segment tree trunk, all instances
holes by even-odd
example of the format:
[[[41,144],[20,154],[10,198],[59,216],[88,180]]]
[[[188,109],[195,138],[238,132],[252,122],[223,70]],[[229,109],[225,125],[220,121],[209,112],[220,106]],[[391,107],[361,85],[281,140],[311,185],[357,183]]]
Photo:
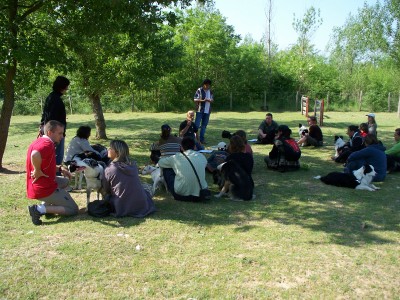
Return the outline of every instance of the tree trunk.
[[[5,80],[5,95],[0,117],[0,170],[3,170],[2,161],[6,146],[12,113],[15,101],[14,85],[13,81],[16,75],[17,65],[17,61],[13,58],[13,63],[9,65],[6,75]]]
[[[95,120],[96,132],[96,138],[99,139],[107,139],[106,132],[106,126],[102,108],[100,100],[100,95],[96,93],[93,93],[89,95],[89,97],[91,101]]]

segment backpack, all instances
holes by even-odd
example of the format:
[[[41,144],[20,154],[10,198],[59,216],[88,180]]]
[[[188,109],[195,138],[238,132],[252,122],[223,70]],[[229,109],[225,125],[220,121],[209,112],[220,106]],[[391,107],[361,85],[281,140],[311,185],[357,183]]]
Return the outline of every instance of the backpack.
[[[297,143],[294,139],[290,138],[291,139],[285,139],[283,140],[283,144],[285,155],[285,159],[289,161],[298,161],[301,156],[301,152],[300,148]]]

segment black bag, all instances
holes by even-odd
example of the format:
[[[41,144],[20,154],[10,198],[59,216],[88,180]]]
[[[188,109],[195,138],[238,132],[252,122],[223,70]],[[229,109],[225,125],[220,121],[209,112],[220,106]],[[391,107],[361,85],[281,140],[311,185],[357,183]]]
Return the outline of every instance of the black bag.
[[[211,199],[211,193],[209,189],[201,189],[200,192],[199,197],[201,202],[202,201],[206,201]]]
[[[88,204],[88,214],[94,217],[96,217],[100,218],[109,216],[111,212],[111,205],[109,201],[105,200],[94,200]]]

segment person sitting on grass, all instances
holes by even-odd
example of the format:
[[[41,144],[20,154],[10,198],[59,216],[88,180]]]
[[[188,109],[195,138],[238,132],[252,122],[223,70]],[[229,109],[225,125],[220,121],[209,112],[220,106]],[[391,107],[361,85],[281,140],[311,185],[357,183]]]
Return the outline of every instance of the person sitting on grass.
[[[110,165],[105,169],[102,184],[104,191],[106,194],[106,198],[110,200],[112,215],[116,217],[123,217],[127,216],[141,218],[146,216],[156,211],[155,205],[152,199],[152,195],[149,189],[142,184],[139,178],[137,166],[129,160],[129,147],[123,140],[112,140],[108,149],[108,156],[111,161]]]
[[[292,130],[286,125],[281,125],[278,127],[278,131],[273,147],[268,156],[265,157],[264,160],[268,168],[276,170],[284,171],[289,170],[299,170],[300,166],[299,160],[301,155],[301,151],[298,145],[295,140],[291,136]]]
[[[338,157],[332,157],[333,160],[338,163],[345,163],[347,159],[352,152],[358,151],[364,148],[364,140],[360,134],[356,125],[350,125],[347,129],[347,135],[349,136],[349,140],[347,141],[343,147],[338,148]]]
[[[151,149],[150,147],[151,153],[150,158],[153,163],[157,164],[160,158],[165,157],[171,156],[175,154],[180,152],[182,138],[175,136],[171,134],[171,127],[167,124],[163,124],[161,127],[161,133],[160,138],[158,142],[152,144]]]
[[[351,153],[347,160],[346,165],[344,171],[346,173],[351,173],[366,164],[372,165],[377,173],[373,180],[373,181],[377,182],[384,181],[386,176],[387,168],[387,160],[385,152],[384,152],[386,148],[377,139],[376,135],[372,134],[368,134],[364,139],[365,147],[364,149]]]
[[[400,171],[400,128],[396,128],[394,134],[394,139],[396,143],[394,146],[387,150],[385,152],[387,159],[387,168],[388,172]]]
[[[256,143],[265,144],[273,144],[277,128],[278,128],[278,123],[273,120],[273,116],[272,113],[267,113],[265,119],[266,120],[263,120],[259,126],[258,133],[258,138],[257,136],[258,142]]]
[[[206,170],[211,173],[212,173],[217,170],[217,166],[224,162],[228,154],[227,150],[227,146],[225,142],[219,142],[217,146],[217,150],[212,152],[211,156],[207,159],[207,163]]]
[[[178,153],[172,156],[161,158],[158,163],[161,169],[163,167],[163,175],[169,191],[173,196],[175,200],[196,202],[200,201],[200,189],[205,189],[208,187],[205,176],[205,172],[207,161],[204,155],[198,152],[194,151],[195,145],[195,140],[191,137],[187,136],[182,139],[181,148],[182,146],[182,153]],[[195,173],[193,167],[194,167],[200,181],[201,187],[199,186],[199,182]],[[191,166],[190,162],[194,165]]]
[[[69,216],[77,215],[79,210],[78,206],[67,191],[63,190],[68,186],[71,173],[60,165],[56,166],[56,156],[55,147],[64,137],[64,124],[55,120],[50,120],[44,126],[44,135],[31,143],[28,149],[26,160],[26,184],[27,198],[34,199],[44,202],[39,205],[32,205],[28,207],[29,212],[33,225],[42,225],[41,216],[45,214],[53,214]],[[56,176],[57,170],[64,176]]]
[[[297,141],[298,145],[303,146],[311,146],[318,147],[323,145],[323,136],[322,131],[318,125],[317,124],[317,119],[315,116],[311,116],[309,117],[308,117],[307,121],[310,127],[309,128],[308,133],[305,133],[303,137],[302,137]]]

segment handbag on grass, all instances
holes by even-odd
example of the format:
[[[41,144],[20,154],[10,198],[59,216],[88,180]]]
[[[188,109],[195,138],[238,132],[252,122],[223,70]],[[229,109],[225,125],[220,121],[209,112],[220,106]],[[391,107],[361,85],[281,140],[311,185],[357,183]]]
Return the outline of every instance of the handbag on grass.
[[[200,201],[204,201],[212,199],[211,198],[211,193],[209,189],[207,188],[205,188],[203,189],[198,175],[192,163],[185,153],[183,151],[182,153],[184,156],[189,162],[195,174],[199,184],[200,188],[200,192],[199,197]]]

